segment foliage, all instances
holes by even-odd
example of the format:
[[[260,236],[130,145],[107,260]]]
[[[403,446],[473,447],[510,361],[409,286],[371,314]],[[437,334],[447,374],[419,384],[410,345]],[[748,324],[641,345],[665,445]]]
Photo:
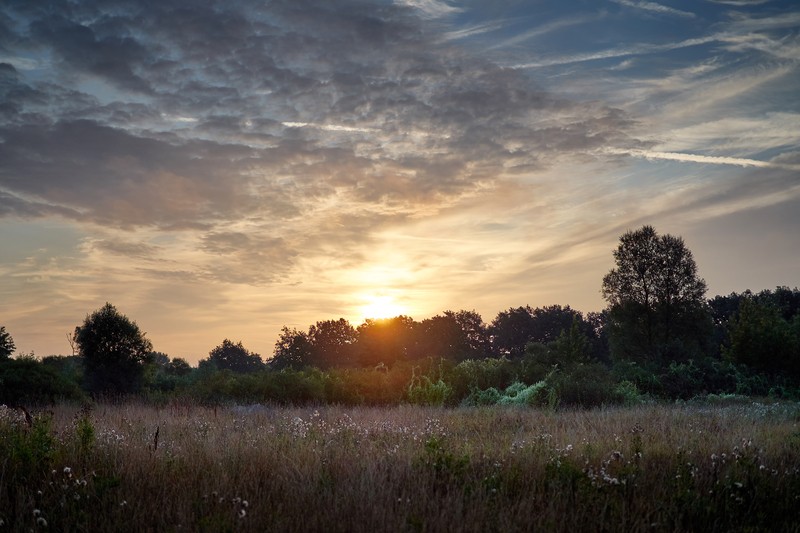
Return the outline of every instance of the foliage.
[[[787,318],[778,306],[771,302],[745,295],[740,301],[738,310],[728,323],[729,345],[723,349],[723,354],[732,361],[744,364],[756,370],[777,376],[781,375],[800,382],[800,313]]]
[[[79,400],[83,398],[83,394],[76,382],[71,381],[53,369],[33,359],[13,359],[0,362],[0,404],[13,405],[39,405],[53,403],[60,400]]]
[[[517,379],[518,368],[519,364],[504,358],[497,359],[473,359],[463,361],[446,372],[446,381],[452,386],[454,398],[462,398],[474,390],[483,390],[491,388],[504,389]]]
[[[664,356],[668,359],[685,358],[695,350],[700,350],[708,333],[709,324],[703,298],[706,290],[705,281],[697,276],[697,267],[692,255],[681,238],[670,235],[659,236],[652,226],[645,226],[638,230],[627,232],[621,236],[619,246],[613,253],[616,266],[603,278],[602,291],[610,306],[611,342],[612,355],[617,358],[639,360]],[[682,353],[660,349],[677,339],[682,341],[685,349]]]
[[[417,345],[418,326],[411,317],[403,316],[378,320],[368,319],[357,328],[357,344],[356,353],[358,364],[362,366],[390,365],[399,361],[406,361],[416,358],[419,352]]]
[[[10,358],[16,348],[14,341],[10,334],[6,331],[5,326],[0,326],[0,361],[2,361]]]
[[[269,362],[270,367],[279,370],[290,368],[295,369],[300,369],[312,363],[312,345],[307,333],[299,331],[295,328],[290,329],[284,325],[274,348],[273,357]]]
[[[461,310],[456,312],[448,310],[441,314],[422,321],[417,328],[420,334],[416,337],[418,351],[415,358],[429,356],[443,358],[456,361],[485,357],[489,352],[489,340],[487,328],[478,312]]]
[[[437,406],[443,406],[452,395],[452,387],[443,381],[441,377],[435,380],[428,375],[424,375],[418,376],[414,373],[408,385],[407,397],[409,402],[416,405]],[[441,376],[441,369],[438,374]]]
[[[308,339],[310,345],[309,364],[324,369],[340,366],[352,366],[355,361],[355,352],[354,348],[357,338],[357,331],[344,317],[337,320],[320,321],[309,328]]]
[[[135,323],[117,311],[113,305],[106,303],[102,308],[87,316],[83,324],[75,328],[74,340],[78,348],[79,354],[83,359],[88,391],[94,393],[127,393],[136,392],[141,387],[145,364],[151,361],[152,345]]]
[[[263,362],[259,354],[251,352],[244,347],[241,341],[235,344],[228,339],[224,339],[222,343],[214,348],[209,353],[208,362],[218,369],[242,373],[255,372],[264,368]]]

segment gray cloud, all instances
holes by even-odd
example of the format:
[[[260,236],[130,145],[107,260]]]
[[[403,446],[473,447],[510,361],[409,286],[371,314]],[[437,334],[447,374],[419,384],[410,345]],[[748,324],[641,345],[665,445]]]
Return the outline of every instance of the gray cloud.
[[[440,26],[416,7],[368,2],[280,1],[257,5],[247,2],[216,2],[190,8],[177,0],[153,2],[54,2],[46,7],[15,1],[7,9],[18,23],[3,22],[2,51],[10,59],[0,69],[0,216],[35,217],[61,216],[81,223],[131,230],[130,240],[96,240],[95,250],[147,261],[164,257],[145,237],[138,241],[132,230],[151,228],[164,232],[189,232],[197,254],[186,269],[199,279],[259,285],[287,280],[302,257],[322,256],[338,266],[355,265],[377,233],[416,216],[433,213],[502,180],[547,168],[564,156],[574,158],[608,144],[623,148],[647,147],[629,136],[633,121],[621,111],[596,103],[577,103],[539,88],[526,73],[501,67],[441,38]],[[35,58],[47,68],[22,71],[22,57]]]

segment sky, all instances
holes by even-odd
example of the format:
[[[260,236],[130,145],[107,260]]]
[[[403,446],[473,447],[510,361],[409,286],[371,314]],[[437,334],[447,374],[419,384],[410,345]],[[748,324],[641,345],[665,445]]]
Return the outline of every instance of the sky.
[[[71,354],[68,335],[90,313],[109,301],[140,326],[157,350],[195,363],[227,337],[269,358],[282,325],[303,330],[316,321],[344,317],[356,326],[366,318],[405,314],[419,321],[447,310],[477,310],[487,323],[508,307],[564,304],[585,312],[602,310],[601,279],[614,266],[612,253],[622,233],[651,223],[658,232],[683,236],[712,295],[798,285],[800,271],[800,6],[790,0],[445,1],[441,0],[113,1],[4,0],[0,8],[0,321],[24,354]]]

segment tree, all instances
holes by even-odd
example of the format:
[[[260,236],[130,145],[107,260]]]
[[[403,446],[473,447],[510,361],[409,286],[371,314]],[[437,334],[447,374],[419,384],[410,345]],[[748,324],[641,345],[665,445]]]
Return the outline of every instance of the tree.
[[[322,369],[340,366],[352,366],[354,362],[354,346],[357,340],[357,331],[347,320],[341,318],[337,320],[328,320],[318,322],[309,328],[308,337],[311,347],[311,364]]]
[[[489,327],[490,338],[495,355],[514,358],[522,356],[525,352],[525,348],[533,335],[535,323],[533,316],[533,310],[528,306],[523,307],[511,308],[506,311],[500,311]]]
[[[420,333],[418,347],[422,356],[440,357],[457,361],[487,357],[490,348],[488,330],[481,317],[476,311],[467,311],[463,310],[455,312],[449,310],[440,315],[422,321],[419,327]]]
[[[174,376],[185,376],[192,372],[192,368],[188,362],[183,358],[178,357],[173,359],[166,364],[164,368],[166,374]]]
[[[5,326],[0,326],[0,361],[5,360],[10,358],[16,348],[14,341],[10,334],[5,330]]]
[[[644,226],[639,230],[627,232],[621,236],[619,246],[613,253],[616,265],[603,279],[601,292],[610,305],[611,339],[612,356],[630,359],[664,356],[668,359],[678,358],[700,348],[710,326],[704,300],[707,285],[697,274],[697,267],[692,255],[681,238],[670,235],[659,236],[652,226]]]
[[[127,393],[136,392],[141,385],[145,365],[151,361],[152,344],[141,331],[135,322],[118,312],[112,304],[106,303],[102,308],[87,316],[82,326],[76,327],[73,337],[78,348],[78,355],[83,358],[87,388],[93,393]]]
[[[381,363],[391,365],[398,361],[410,359],[415,345],[415,330],[417,323],[408,316],[399,316],[394,318],[380,319],[368,319],[357,328],[358,338],[356,351],[359,363],[363,366],[374,366]]]
[[[800,379],[800,315],[795,315],[788,320],[783,315],[780,308],[768,299],[749,296],[741,299],[738,311],[728,323],[729,335],[729,345],[723,348],[724,355],[735,362],[744,364],[760,372],[795,380]]]
[[[270,367],[280,370],[287,368],[299,369],[311,364],[311,343],[306,333],[295,328],[290,329],[284,326],[274,348],[273,357],[269,362]]]
[[[211,350],[209,354],[208,361],[214,365],[219,370],[227,369],[234,372],[245,373],[254,372],[264,368],[263,362],[259,354],[251,352],[244,347],[241,341],[235,344],[228,339],[224,339],[222,343]]]

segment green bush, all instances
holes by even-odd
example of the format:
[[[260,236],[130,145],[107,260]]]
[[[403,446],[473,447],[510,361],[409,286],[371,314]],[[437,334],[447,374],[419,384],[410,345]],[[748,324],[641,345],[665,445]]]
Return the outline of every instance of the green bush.
[[[475,389],[467,396],[462,400],[461,405],[466,407],[479,406],[487,406],[496,405],[502,396],[498,389],[491,387],[485,390]]]
[[[543,380],[529,386],[519,382],[514,383],[505,390],[503,396],[497,401],[498,405],[542,406],[546,405],[548,401],[548,394],[550,390],[546,381]]]
[[[409,384],[407,394],[408,401],[413,404],[432,406],[442,406],[452,396],[452,388],[441,379],[434,382],[427,376],[418,377],[414,376]]]
[[[636,384],[630,381],[624,380],[616,385],[613,393],[618,403],[627,406],[632,406],[641,404],[644,400],[643,396],[640,392]]]
[[[504,389],[516,380],[519,369],[519,364],[504,358],[498,359],[471,359],[463,361],[451,369],[446,374],[445,379],[453,389],[453,397],[464,399],[474,390],[486,390],[490,388]]]
[[[61,400],[72,401],[82,401],[85,397],[78,384],[67,379],[51,368],[45,366],[34,359],[10,359],[0,362],[0,404],[13,405],[36,405],[51,404]]]
[[[551,382],[557,396],[558,404],[562,406],[579,407],[584,407],[588,408],[620,403],[620,399],[615,393],[616,383],[611,373],[604,365],[597,363],[591,364],[580,364],[573,367],[569,373],[565,372],[554,373],[547,381]]]

